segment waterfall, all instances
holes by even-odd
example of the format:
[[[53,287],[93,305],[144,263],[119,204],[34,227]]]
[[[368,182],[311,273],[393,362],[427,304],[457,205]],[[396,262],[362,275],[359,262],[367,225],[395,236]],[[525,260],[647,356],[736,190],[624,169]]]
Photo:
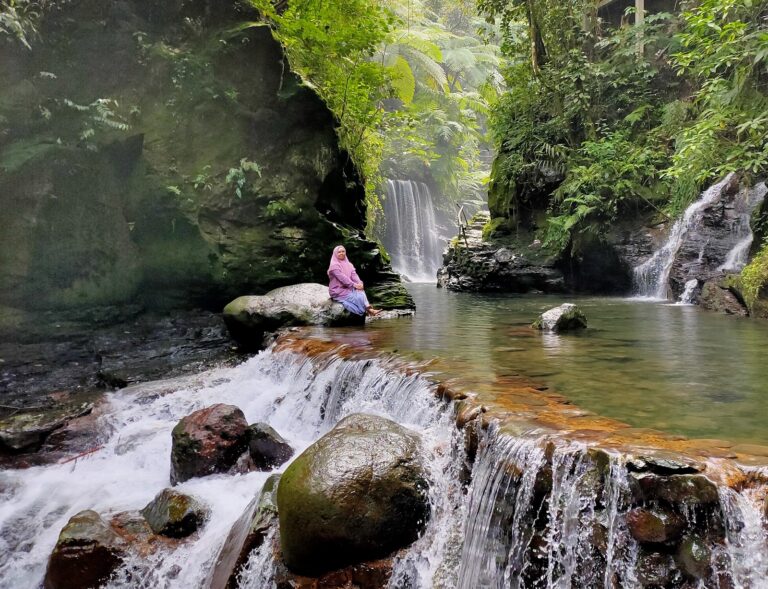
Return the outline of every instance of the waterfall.
[[[448,408],[432,393],[433,385],[417,374],[406,375],[374,360],[310,359],[288,352],[265,352],[236,367],[219,369],[193,377],[133,386],[111,394],[102,418],[107,437],[98,450],[74,462],[20,470],[0,470],[0,589],[41,586],[47,561],[62,528],[73,514],[85,509],[94,509],[108,519],[113,513],[142,509],[158,492],[169,485],[171,431],[181,417],[213,403],[228,403],[241,407],[249,422],[265,421],[283,435],[299,453],[348,413],[365,412],[386,416],[422,433],[432,478],[440,482],[432,491],[460,497],[460,487],[452,475],[446,478],[447,463],[462,462],[451,456],[456,434]],[[271,473],[253,472],[243,475],[217,475],[192,479],[175,487],[208,505],[212,515],[195,540],[183,543],[170,552],[161,549],[151,556],[131,559],[109,585],[112,589],[201,588],[231,527]],[[432,527],[446,524],[439,516],[430,521],[420,547],[427,553],[418,562],[422,574],[430,577],[443,560],[441,542],[428,540],[441,537]],[[437,511],[444,498],[434,497],[433,510]]]
[[[680,287],[685,285],[689,302],[693,291],[691,279],[705,280],[722,271],[740,271],[747,262],[747,256],[752,240],[750,217],[753,211],[762,201],[768,191],[764,182],[746,191],[740,191],[733,203],[733,218],[719,229],[720,235],[710,240],[703,225],[707,210],[719,200],[735,178],[735,173],[730,173],[724,179],[705,190],[699,199],[688,207],[681,218],[674,223],[667,240],[648,260],[634,269],[634,276],[637,294],[642,297],[657,299],[668,299],[670,275],[682,249],[688,244],[696,249],[697,259],[684,265],[685,276]]]
[[[436,218],[436,210],[429,188],[425,183],[408,180],[387,180],[384,207],[386,227],[383,243],[392,258],[393,269],[413,282],[435,282],[437,271],[442,262],[442,251],[448,238],[441,235]]]
[[[364,411],[389,417],[421,433],[429,472],[432,515],[421,537],[395,558],[389,589],[489,589],[537,587],[551,589],[638,587],[650,582],[640,563],[666,557],[673,574],[680,575],[664,546],[652,554],[633,539],[626,520],[629,510],[646,502],[637,498],[638,483],[623,454],[532,431],[511,435],[493,425],[481,434],[468,488],[461,481],[466,459],[464,432],[456,429],[452,408],[435,396],[435,383],[385,358],[358,359],[331,354],[310,358],[288,351],[266,351],[234,368],[222,368],[191,377],[132,386],[112,394],[103,412],[104,443],[98,450],[75,462],[0,473],[0,589],[39,586],[60,529],[75,512],[91,507],[105,516],[141,508],[169,483],[170,431],[181,417],[215,402],[232,403],[242,408],[249,422],[266,421],[287,438],[299,453],[347,414]],[[190,480],[176,487],[202,500],[211,510],[210,519],[195,538],[128,561],[108,584],[108,589],[201,588],[230,529],[271,473],[254,472],[243,475],[217,475]],[[677,505],[693,530],[722,535],[713,541],[713,574],[690,586],[756,588],[768,577],[768,534],[765,527],[764,500],[768,488],[759,476],[745,488],[718,487],[719,504],[702,509]],[[274,589],[276,569],[270,543],[274,529],[265,544],[252,552],[239,580],[240,589]]]

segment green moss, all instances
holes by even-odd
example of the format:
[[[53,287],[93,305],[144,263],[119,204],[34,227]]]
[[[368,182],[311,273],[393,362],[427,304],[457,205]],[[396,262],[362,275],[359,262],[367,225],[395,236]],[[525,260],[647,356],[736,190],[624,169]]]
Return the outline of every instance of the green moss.
[[[741,290],[746,304],[751,311],[754,309],[768,281],[768,242],[765,242],[761,250],[743,270],[741,276]]]
[[[506,233],[507,219],[503,217],[495,217],[487,222],[484,226],[482,232],[482,237],[483,241],[487,241],[493,238],[498,233],[502,232]]]

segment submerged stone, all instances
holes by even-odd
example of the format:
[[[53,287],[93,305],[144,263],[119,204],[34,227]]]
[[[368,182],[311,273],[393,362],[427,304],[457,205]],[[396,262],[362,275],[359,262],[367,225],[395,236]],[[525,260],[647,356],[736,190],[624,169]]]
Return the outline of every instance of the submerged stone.
[[[586,328],[587,326],[587,320],[582,310],[576,305],[569,303],[565,303],[541,314],[537,320],[532,324],[532,328],[544,331],[558,332]]]
[[[415,540],[425,524],[430,512],[427,494],[428,481],[420,450],[420,440],[417,434],[387,419],[371,415],[355,414],[344,419],[294,460],[282,476],[277,493],[282,553],[286,564],[294,573],[315,575],[351,564],[383,557]]]
[[[171,489],[163,489],[141,512],[154,533],[173,538],[180,538],[188,536],[196,531],[203,524],[207,517],[208,511],[205,507],[192,497]]]
[[[236,464],[239,457],[247,450],[248,440],[247,432],[248,424],[242,411],[233,405],[216,404],[193,413],[181,419],[172,432],[171,467],[171,481],[173,485],[197,477],[226,472]]]
[[[125,543],[95,511],[85,510],[73,516],[62,530],[50,558],[44,580],[44,589],[96,589],[104,584],[125,559]]]

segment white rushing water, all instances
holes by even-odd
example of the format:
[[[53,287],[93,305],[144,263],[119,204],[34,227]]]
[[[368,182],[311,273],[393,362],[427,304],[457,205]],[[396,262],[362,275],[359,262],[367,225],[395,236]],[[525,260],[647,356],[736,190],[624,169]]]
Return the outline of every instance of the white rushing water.
[[[449,237],[441,235],[437,223],[435,206],[429,188],[425,183],[408,180],[386,180],[387,193],[383,203],[386,222],[386,228],[383,242],[392,259],[393,268],[412,282],[436,282],[436,274],[442,262],[442,253]]]
[[[216,402],[240,406],[249,422],[266,421],[285,437],[299,453],[343,417],[356,411],[384,415],[420,432],[425,439],[433,477],[441,482],[433,488],[434,516],[428,526],[444,525],[439,513],[448,497],[460,492],[453,476],[441,471],[457,462],[452,455],[455,433],[443,404],[435,399],[428,382],[417,375],[405,376],[374,361],[333,361],[320,365],[288,353],[272,354],[267,351],[237,367],[210,371],[197,377],[133,387],[112,394],[102,422],[110,436],[99,450],[72,463],[0,472],[0,489],[5,489],[0,511],[0,588],[5,589],[35,588],[41,584],[48,558],[61,529],[72,515],[84,509],[93,509],[103,515],[143,508],[160,490],[169,486],[171,431],[181,417]],[[111,586],[135,589],[166,587],[185,589],[200,587],[233,523],[261,488],[269,473],[256,472],[243,475],[218,475],[193,479],[176,487],[200,499],[211,508],[211,517],[196,540],[182,543],[171,553],[163,552],[128,563],[122,582],[119,574]],[[410,569],[416,586],[431,587],[431,576],[443,561],[444,542],[425,539],[441,535],[428,532],[420,542],[420,554]]]
[[[701,197],[687,208],[682,217],[675,222],[667,240],[661,248],[655,252],[651,258],[634,269],[635,282],[639,296],[656,299],[667,299],[667,292],[669,277],[674,261],[686,235],[700,224],[704,210],[721,196],[722,189],[733,179],[733,172],[719,182],[713,185],[703,192]]]
[[[700,231],[705,210],[720,198],[725,187],[733,180],[734,174],[730,173],[724,179],[705,190],[699,199],[688,207],[681,218],[674,223],[667,240],[648,260],[634,269],[634,278],[638,297],[663,300],[668,298],[669,277],[677,255],[686,239]],[[718,271],[738,272],[746,265],[749,251],[753,238],[750,222],[752,212],[764,199],[768,190],[765,183],[760,183],[748,190],[741,190],[734,202],[735,214],[732,224],[728,229],[733,242],[733,246],[717,268]],[[681,302],[690,304],[695,287],[691,279],[686,283],[686,290],[681,297]],[[702,262],[705,250],[702,246],[698,262]]]

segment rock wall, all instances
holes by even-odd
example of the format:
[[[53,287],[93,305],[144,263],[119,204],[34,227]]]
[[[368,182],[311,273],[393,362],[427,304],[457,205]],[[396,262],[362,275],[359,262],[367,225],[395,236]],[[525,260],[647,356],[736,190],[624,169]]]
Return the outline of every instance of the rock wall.
[[[375,244],[364,237],[366,195],[357,171],[336,140],[334,117],[316,94],[291,72],[280,47],[267,27],[243,23],[258,20],[252,9],[234,2],[218,4],[204,0],[150,4],[133,0],[105,3],[94,0],[76,0],[51,8],[40,24],[40,37],[31,50],[6,46],[11,57],[0,61],[0,207],[6,213],[0,217],[0,309],[81,309],[139,300],[144,305],[167,307],[202,305],[217,309],[238,294],[256,294],[287,283],[323,281],[333,245],[344,242],[375,302],[384,307],[412,304]]]

